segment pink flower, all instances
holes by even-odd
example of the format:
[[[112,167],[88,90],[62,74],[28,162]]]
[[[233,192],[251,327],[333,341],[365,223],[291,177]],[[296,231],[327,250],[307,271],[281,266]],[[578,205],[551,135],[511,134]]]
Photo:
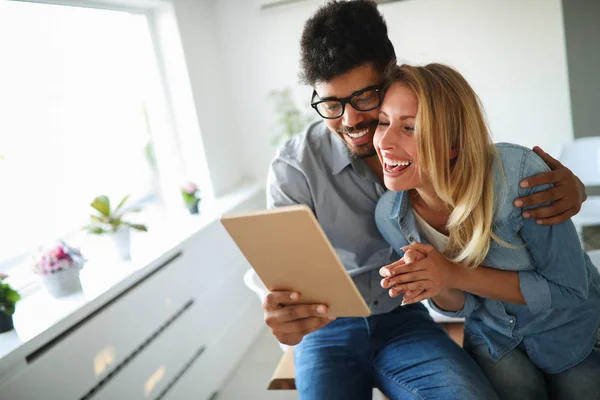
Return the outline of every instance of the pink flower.
[[[191,182],[187,182],[182,188],[182,191],[188,194],[195,194],[198,190],[198,189],[197,185]]]
[[[71,257],[66,253],[64,248],[62,244],[58,244],[57,247],[54,248],[49,251],[49,256],[59,260],[66,259],[70,259]]]
[[[33,268],[35,273],[42,274],[46,274],[73,267],[81,267],[85,261],[78,249],[70,247],[63,243],[59,242],[46,250],[42,249],[35,260]]]

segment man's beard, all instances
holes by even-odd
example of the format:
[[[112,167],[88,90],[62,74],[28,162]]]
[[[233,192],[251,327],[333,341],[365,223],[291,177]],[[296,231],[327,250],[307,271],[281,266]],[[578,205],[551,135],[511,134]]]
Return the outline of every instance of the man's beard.
[[[363,130],[368,129],[370,130],[377,127],[378,120],[370,121],[363,122],[351,128],[342,128],[335,131],[343,141],[346,146],[353,157],[360,158],[362,159],[371,157],[376,155],[376,151],[373,144],[372,140],[367,143],[359,145],[353,145],[347,142],[348,133],[352,133]],[[368,135],[371,133],[367,133]]]

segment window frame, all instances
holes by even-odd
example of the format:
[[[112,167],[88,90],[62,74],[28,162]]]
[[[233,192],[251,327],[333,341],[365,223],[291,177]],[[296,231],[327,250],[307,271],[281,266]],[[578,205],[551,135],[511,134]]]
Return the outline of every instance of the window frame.
[[[161,104],[149,106],[148,115],[152,129],[152,140],[157,163],[159,184],[166,210],[181,208],[180,185],[185,178],[197,182],[204,198],[212,199],[212,190],[198,123],[194,112],[180,113],[176,112],[172,98],[177,98],[178,108],[183,107],[189,110],[196,110],[192,92],[173,7],[169,0],[8,0],[17,2],[79,7],[127,12],[145,16],[156,63],[157,78]],[[27,259],[36,251],[31,249],[24,253],[5,259],[0,258],[0,272],[21,271]],[[23,296],[40,288],[35,281],[31,280],[16,286]],[[194,160],[190,158],[183,149],[190,145],[199,150]],[[136,200],[131,206],[141,205],[148,202],[152,196],[145,196]],[[79,230],[75,228],[58,239],[64,239],[75,236]],[[180,132],[185,129],[192,132],[186,138],[180,138]],[[179,78],[175,89],[172,80],[174,76],[185,77]],[[178,48],[180,52],[168,51],[167,42],[169,46]],[[198,171],[198,166],[202,167],[202,171]],[[197,134],[195,140],[192,134]],[[157,116],[154,111],[159,110]]]

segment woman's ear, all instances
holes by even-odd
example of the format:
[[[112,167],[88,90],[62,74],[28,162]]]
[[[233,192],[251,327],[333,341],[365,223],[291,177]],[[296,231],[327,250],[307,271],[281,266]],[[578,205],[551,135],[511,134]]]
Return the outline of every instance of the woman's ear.
[[[450,151],[450,160],[453,160],[457,158],[458,154],[458,149],[455,148]]]

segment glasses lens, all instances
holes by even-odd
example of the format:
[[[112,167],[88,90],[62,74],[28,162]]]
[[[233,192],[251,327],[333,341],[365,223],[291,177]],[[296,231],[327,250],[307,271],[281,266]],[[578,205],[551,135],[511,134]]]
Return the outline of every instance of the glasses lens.
[[[352,97],[350,101],[355,108],[360,111],[368,111],[373,109],[379,106],[380,102],[380,96],[378,90],[368,90]]]
[[[325,101],[317,104],[317,110],[322,117],[327,118],[336,118],[342,115],[343,111],[343,104],[339,101]]]

